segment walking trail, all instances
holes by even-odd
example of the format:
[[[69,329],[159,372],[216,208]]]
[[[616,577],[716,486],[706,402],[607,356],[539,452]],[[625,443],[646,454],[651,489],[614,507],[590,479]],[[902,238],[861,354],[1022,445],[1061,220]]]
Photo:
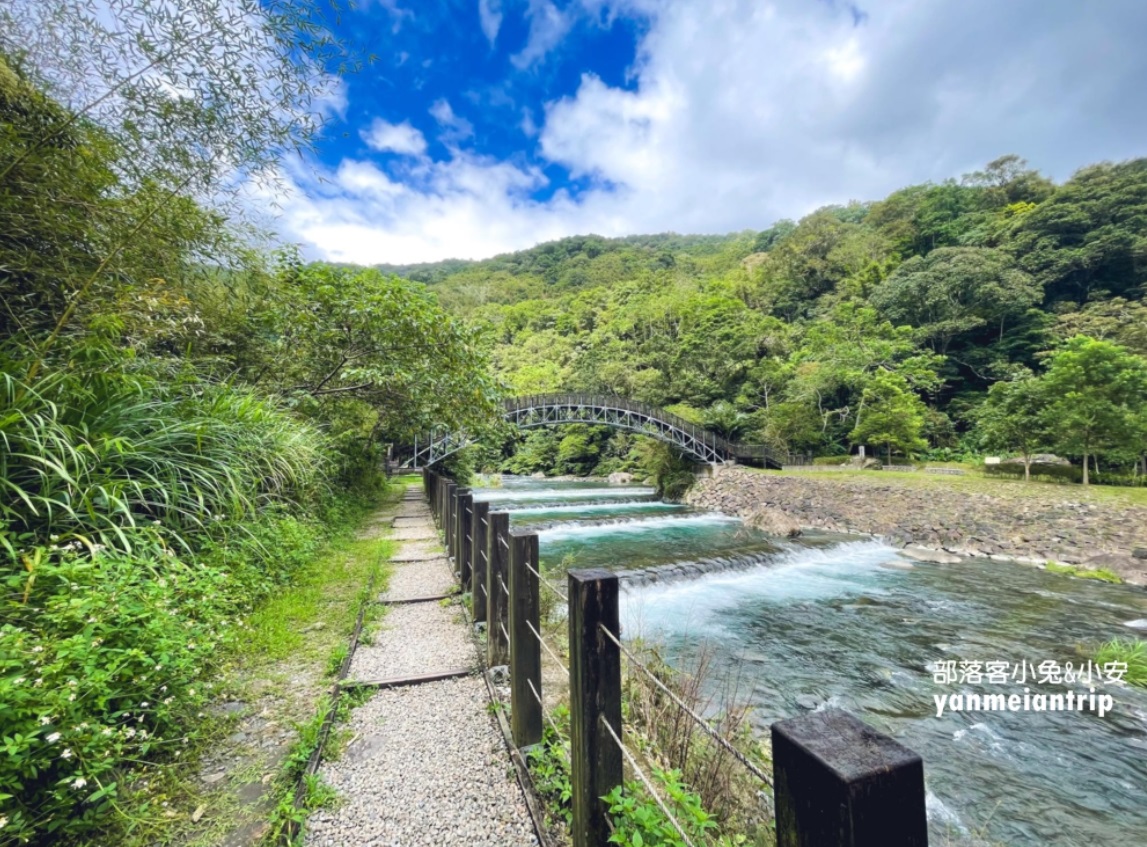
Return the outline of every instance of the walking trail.
[[[538,843],[522,792],[514,774],[503,738],[490,712],[488,692],[481,675],[476,675],[381,690],[351,714],[352,740],[339,760],[322,764],[321,778],[339,793],[338,805],[315,812],[308,821],[306,847],[418,847],[425,845],[464,845],[478,847],[537,847]],[[425,601],[391,606],[373,643],[358,645],[347,678],[351,680],[380,680],[468,668],[481,671],[480,656],[458,606]],[[451,568],[437,540],[431,514],[417,487],[408,488],[393,522],[392,538],[399,542],[387,591],[378,599],[392,601],[439,596],[456,588]]]

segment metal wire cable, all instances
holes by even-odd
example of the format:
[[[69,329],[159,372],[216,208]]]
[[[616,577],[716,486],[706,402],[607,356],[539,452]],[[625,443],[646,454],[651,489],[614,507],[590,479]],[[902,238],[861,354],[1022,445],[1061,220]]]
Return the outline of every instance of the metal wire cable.
[[[548,588],[554,593],[568,604],[568,596],[561,591],[547,579],[537,570],[527,562],[525,565],[529,571],[539,579],[540,583]]]
[[[531,680],[527,679],[527,683],[536,700],[541,708],[542,714],[549,723],[555,734],[563,751],[565,748],[565,741],[558,726],[546,708],[544,703],[539,693]]]
[[[499,534],[498,539],[502,546],[508,549],[510,546],[504,535]]]
[[[526,620],[526,624],[538,640],[541,645],[552,658],[568,673],[568,669],[561,658],[552,650],[546,641],[537,630],[530,621]]]
[[[511,595],[505,583],[500,575],[498,575],[498,581],[504,594],[508,597]]]
[[[499,626],[502,632],[505,637],[507,644],[511,641],[510,635],[502,621],[499,621]]]
[[[687,714],[711,737],[732,755],[739,762],[756,777],[771,788],[773,784],[772,779],[718,732],[710,726],[708,722],[694,711],[676,694],[659,679],[606,627],[599,623],[599,627],[609,640],[619,647],[623,654],[665,693],[680,708]]]
[[[645,787],[684,842],[689,847],[696,847],[662,799],[659,793],[645,774],[632,754],[624,744],[607,720],[605,720],[604,715],[599,715],[599,722],[613,739],[628,762]]]

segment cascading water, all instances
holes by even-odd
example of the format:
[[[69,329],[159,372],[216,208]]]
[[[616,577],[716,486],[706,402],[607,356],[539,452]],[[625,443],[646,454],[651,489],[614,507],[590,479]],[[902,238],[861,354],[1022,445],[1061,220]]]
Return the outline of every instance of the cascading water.
[[[1147,617],[1147,595],[1141,589],[1078,580],[1023,566],[976,560],[957,565],[910,564],[882,542],[827,535],[787,542],[747,527],[734,517],[658,502],[649,488],[506,478],[500,488],[475,490],[476,499],[490,499],[492,510],[509,509],[512,528],[538,531],[542,566],[604,567],[659,575],[660,582],[629,581],[622,597],[623,634],[659,639],[672,660],[687,663],[703,648],[711,653],[716,685],[737,679],[740,693],[754,704],[756,725],[763,734],[773,720],[828,706],[844,708],[920,753],[925,762],[932,843],[940,845],[1144,846],[1147,838],[1147,692],[1120,684],[1091,684],[1114,697],[1115,708],[1102,718],[1093,712],[952,712],[937,717],[934,696],[961,692],[1023,694],[1024,684],[940,685],[928,668],[935,661],[1085,662],[1081,647],[1132,633],[1123,624]],[[1064,692],[1072,686],[1031,684],[1032,692]]]

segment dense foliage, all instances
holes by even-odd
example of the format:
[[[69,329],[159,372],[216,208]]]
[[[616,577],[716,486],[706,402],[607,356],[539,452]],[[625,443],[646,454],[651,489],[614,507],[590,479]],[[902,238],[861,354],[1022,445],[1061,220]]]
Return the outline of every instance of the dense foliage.
[[[1147,353],[1147,160],[1089,166],[1057,186],[1014,156],[1006,156],[962,179],[901,189],[880,201],[822,208],[797,222],[783,221],[766,230],[719,237],[651,236],[611,239],[590,236],[570,238],[490,260],[388,268],[430,284],[450,308],[487,324],[498,374],[515,393],[575,390],[611,392],[661,406],[732,436],[797,452],[844,454],[861,442],[888,452],[954,460],[997,449],[1014,454],[1050,450],[1130,475],[1147,448],[1143,427],[1145,401],[1136,378],[1127,375],[1118,388],[1103,388],[1111,374],[1100,368],[1067,367],[1068,350],[1097,350],[1076,335],[1107,342],[1129,375]],[[1024,434],[987,424],[990,388],[1045,373],[1062,412],[1055,427]],[[544,469],[529,456],[557,458],[564,469],[616,466],[626,450],[588,433],[580,456],[566,434],[529,435],[513,469]]]
[[[386,445],[434,423],[478,431],[489,422],[495,399],[490,371],[472,332],[420,285],[371,271],[302,264],[290,253],[258,250],[217,198],[228,180],[273,164],[276,149],[305,140],[305,113],[285,109],[308,91],[307,33],[289,4],[191,3],[175,16],[169,3],[112,4],[106,15],[86,16],[83,3],[52,0],[0,12],[0,442],[0,844],[109,843],[138,816],[162,817],[164,809],[150,808],[137,768],[160,760],[178,761],[212,691],[211,676],[244,629],[243,616],[299,570],[379,492]],[[93,102],[66,85],[91,57],[119,60]],[[222,44],[235,50],[197,75],[193,66]],[[55,34],[67,47],[53,66],[45,38]],[[151,20],[151,26],[126,39],[123,28]],[[135,59],[145,62],[143,76],[129,72]]]

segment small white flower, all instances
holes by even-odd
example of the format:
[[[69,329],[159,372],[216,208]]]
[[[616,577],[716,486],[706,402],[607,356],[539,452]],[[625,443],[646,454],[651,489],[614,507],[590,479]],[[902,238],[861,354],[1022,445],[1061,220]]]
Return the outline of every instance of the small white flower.
[[[13,681],[13,685],[20,685],[26,681],[27,680],[23,677],[18,677],[14,680]]]
[[[164,705],[168,705],[175,699],[172,697],[168,697],[163,700]]]
[[[146,708],[150,705],[148,701],[144,701],[140,704],[142,708]]]
[[[46,741],[49,743],[56,743],[62,735],[58,732],[53,732],[46,737]]]
[[[70,702],[76,700],[76,695],[77,694],[73,693],[69,695],[68,699]]]
[[[61,758],[66,759],[70,759],[73,754],[70,748],[65,748],[61,754]]]
[[[33,653],[39,653],[43,652],[43,646],[36,645],[32,650]]]
[[[82,777],[78,777],[71,783],[71,787],[78,790],[83,788],[87,785],[87,781]]]
[[[0,815],[0,829],[6,827],[9,821],[8,817],[5,815]]]
[[[191,688],[193,689],[189,689],[189,692],[188,692],[190,696],[195,696],[195,689]]]
[[[105,736],[109,736],[112,734],[112,730],[110,727],[106,727],[102,730],[102,734]]]
[[[40,724],[44,726],[48,725],[52,722],[50,716],[42,716],[39,720]]]

